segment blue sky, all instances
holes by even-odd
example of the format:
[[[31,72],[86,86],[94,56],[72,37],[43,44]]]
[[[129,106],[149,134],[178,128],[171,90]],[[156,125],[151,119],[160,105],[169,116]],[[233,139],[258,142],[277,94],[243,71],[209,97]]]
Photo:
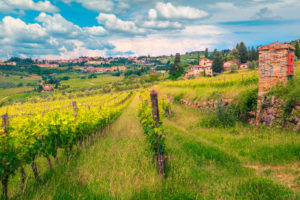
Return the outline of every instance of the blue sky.
[[[176,0],[51,0],[0,0],[0,58],[5,59],[12,56],[53,59],[64,59],[82,56],[112,56],[169,55],[177,52],[184,53],[188,51],[203,50],[207,47],[211,50],[218,49],[233,48],[237,42],[243,41],[249,46],[255,46],[275,41],[290,41],[300,38],[300,0]]]

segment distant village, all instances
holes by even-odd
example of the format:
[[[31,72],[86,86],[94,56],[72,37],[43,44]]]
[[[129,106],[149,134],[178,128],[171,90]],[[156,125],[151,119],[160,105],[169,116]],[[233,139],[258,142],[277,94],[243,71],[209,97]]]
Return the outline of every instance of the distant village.
[[[187,78],[190,77],[199,77],[204,75],[209,76],[213,76],[214,74],[212,67],[213,61],[207,58],[203,58],[203,59],[198,58],[198,65],[188,65],[190,66],[190,70],[185,73],[185,77]],[[224,71],[230,71],[232,67],[232,66],[236,66],[240,69],[248,69],[248,63],[239,63],[241,62],[237,59],[233,59],[235,60],[232,60],[224,62],[224,67],[223,65]]]
[[[143,56],[144,57],[114,58],[92,57],[81,57],[72,59],[60,60],[42,60],[34,59],[32,65],[38,66],[42,68],[57,68],[62,67],[73,66],[77,70],[84,72],[104,73],[119,72],[124,72],[132,66],[138,67],[142,65],[143,66],[150,66],[154,71],[153,67],[158,65],[170,59],[170,56],[161,56],[156,58]],[[15,66],[18,64],[13,61],[0,61],[0,66]]]

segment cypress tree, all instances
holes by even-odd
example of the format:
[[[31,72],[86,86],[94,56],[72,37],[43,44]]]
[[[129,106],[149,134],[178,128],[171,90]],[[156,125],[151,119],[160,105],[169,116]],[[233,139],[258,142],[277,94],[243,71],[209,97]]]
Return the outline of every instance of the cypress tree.
[[[208,48],[206,48],[205,51],[205,58],[209,58],[208,57],[209,52],[208,54]]]
[[[248,59],[247,53],[247,49],[245,44],[243,43],[245,42],[241,42],[239,46],[239,50],[240,60],[241,63],[246,63]]]
[[[181,63],[180,58],[180,54],[178,53],[176,53],[174,64],[170,65],[169,74],[170,74],[172,78],[177,78],[183,74],[184,73],[184,69]]]
[[[174,64],[177,65],[181,62],[180,59],[180,54],[178,53],[176,53],[175,60]]]
[[[216,50],[214,51],[213,62],[212,66],[213,72],[220,73],[223,71],[224,71],[224,60],[223,55],[218,51]]]

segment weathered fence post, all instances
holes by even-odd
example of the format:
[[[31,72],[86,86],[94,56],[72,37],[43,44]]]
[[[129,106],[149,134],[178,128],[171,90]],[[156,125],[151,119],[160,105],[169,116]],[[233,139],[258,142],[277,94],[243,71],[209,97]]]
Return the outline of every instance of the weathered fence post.
[[[152,116],[155,123],[155,128],[158,128],[159,126],[159,113],[158,102],[158,98],[157,98],[158,96],[157,91],[153,90],[152,90],[150,94],[151,98],[152,108]]]
[[[2,128],[4,132],[5,136],[7,133],[8,119],[8,114],[7,113],[3,115],[2,116]]]
[[[2,195],[5,199],[9,198],[7,197],[8,187],[8,183],[9,175],[7,174],[5,174],[3,178],[2,176]],[[7,135],[8,118],[8,114],[7,113],[3,115],[2,116],[2,128],[5,136],[6,135]]]
[[[74,113],[76,119],[77,117],[77,105],[75,101],[72,102]]]
[[[32,171],[33,171],[36,182],[39,182],[39,179],[38,172],[36,164],[35,159],[34,159],[31,164]]]
[[[25,170],[23,167],[20,169],[21,179],[21,190],[23,194],[25,187],[26,175]]]
[[[170,99],[168,97],[168,111],[169,117],[170,117],[172,113],[171,112],[171,108]]]
[[[154,128],[158,128],[159,126],[159,114],[158,99],[158,95],[157,91],[153,90],[152,90],[150,94],[151,98],[152,108],[152,116],[155,123],[154,126]],[[164,174],[164,161],[165,163],[164,155],[162,151],[162,148],[160,143],[161,137],[162,136],[156,135],[155,134],[156,140],[156,144],[158,148],[158,152],[156,152],[157,160],[159,168],[159,172],[162,177]]]

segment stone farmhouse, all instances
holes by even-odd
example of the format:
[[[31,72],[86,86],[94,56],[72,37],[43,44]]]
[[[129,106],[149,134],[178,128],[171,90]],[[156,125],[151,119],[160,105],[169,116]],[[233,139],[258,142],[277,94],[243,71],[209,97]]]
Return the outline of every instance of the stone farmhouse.
[[[206,76],[207,75],[213,76],[212,63],[213,61],[210,60],[206,58],[202,58],[204,59],[198,59],[198,65],[190,65],[190,70],[186,72],[185,77],[200,77],[204,72]]]
[[[231,66],[234,65],[240,66],[240,63],[238,59],[234,59],[236,60],[233,60],[225,62],[223,68],[224,66],[224,71],[230,71],[231,70]]]

